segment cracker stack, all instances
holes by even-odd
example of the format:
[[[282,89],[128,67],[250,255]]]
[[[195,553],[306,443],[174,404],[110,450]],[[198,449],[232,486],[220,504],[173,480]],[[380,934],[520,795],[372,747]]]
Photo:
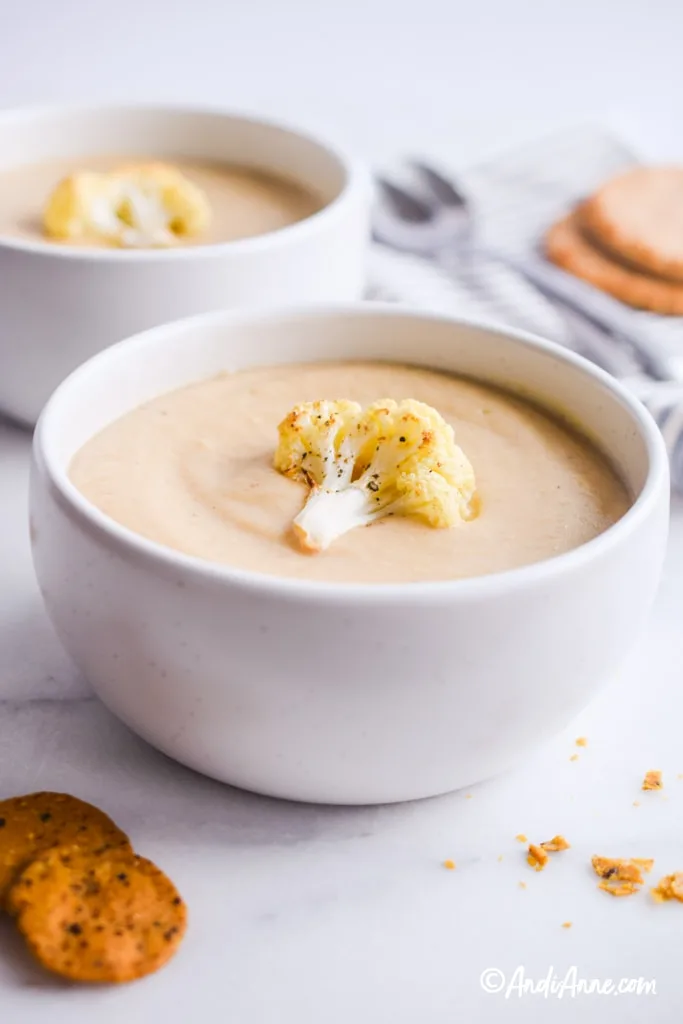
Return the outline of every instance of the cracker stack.
[[[586,201],[551,227],[546,237],[546,252],[551,261],[632,307],[666,315],[683,315],[683,168],[664,167],[660,168],[636,168],[608,181]]]
[[[12,915],[31,952],[45,968],[70,980],[92,982],[122,982],[137,979],[158,969],[175,954],[186,928],[186,907],[173,884],[154,864],[134,853],[127,835],[101,810],[68,794],[42,792],[0,801],[0,906]]]

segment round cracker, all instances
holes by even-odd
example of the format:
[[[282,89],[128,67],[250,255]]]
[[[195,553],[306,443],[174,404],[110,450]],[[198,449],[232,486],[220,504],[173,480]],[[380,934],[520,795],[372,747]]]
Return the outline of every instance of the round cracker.
[[[131,981],[156,971],[174,955],[184,935],[187,919],[186,908],[174,885],[160,869],[147,859],[125,851],[89,851],[76,847],[62,847],[43,852],[21,873],[11,890],[10,899],[16,913],[17,926],[37,960],[50,971],[73,981],[109,983]]]
[[[683,167],[635,168],[607,182],[584,205],[581,212],[581,226],[600,245],[616,256],[633,264],[636,268],[679,282],[683,282]]]
[[[119,848],[131,849],[129,838],[105,813],[92,805],[67,794],[47,792],[39,792],[0,801],[0,905],[4,904],[7,891],[17,873],[40,851],[57,846],[74,844],[96,848],[108,845]]]
[[[580,228],[579,211],[575,211],[551,227],[546,236],[545,242],[548,258],[559,266],[632,307],[669,315],[683,315],[683,284],[653,277],[618,262],[590,242]]]

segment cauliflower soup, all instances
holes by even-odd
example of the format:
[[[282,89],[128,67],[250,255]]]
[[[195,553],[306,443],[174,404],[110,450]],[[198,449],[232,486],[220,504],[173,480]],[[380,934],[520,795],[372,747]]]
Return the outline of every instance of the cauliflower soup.
[[[504,571],[562,554],[596,537],[619,519],[630,505],[628,492],[608,462],[588,440],[529,402],[475,381],[411,366],[351,362],[273,366],[223,374],[155,398],[109,425],[80,448],[69,467],[72,483],[100,510],[133,532],[186,554],[245,570],[318,581],[376,583],[458,579]],[[423,402],[450,426],[451,450],[457,456],[452,483],[457,489],[458,509],[474,509],[472,470],[476,481],[476,512],[446,517],[415,515],[411,506],[394,515],[395,504],[368,526],[358,518],[334,532],[334,541],[316,554],[306,553],[294,538],[292,526],[311,494],[310,481],[274,467],[279,428],[296,407],[325,399],[339,405],[342,398],[365,408],[389,398],[405,407]],[[392,451],[378,446],[382,478],[391,482]],[[364,465],[362,479],[369,479],[369,498],[374,492],[372,465]],[[338,454],[332,453],[337,476],[343,476]],[[395,440],[412,444],[405,431]]]
[[[65,160],[56,160],[0,171],[0,235],[56,244],[101,247],[126,244],[116,237],[98,236],[93,231],[85,238],[78,234],[70,238],[66,229],[63,237],[51,237],[44,222],[44,213],[60,181],[92,172],[104,178],[128,167],[170,167],[185,179],[193,190],[201,194],[210,213],[200,230],[175,237],[174,243],[202,245],[223,243],[271,232],[293,224],[317,212],[322,206],[322,200],[295,182],[253,168],[172,158],[161,164],[157,158],[134,156],[102,156]],[[95,198],[101,207],[103,200],[101,195]]]

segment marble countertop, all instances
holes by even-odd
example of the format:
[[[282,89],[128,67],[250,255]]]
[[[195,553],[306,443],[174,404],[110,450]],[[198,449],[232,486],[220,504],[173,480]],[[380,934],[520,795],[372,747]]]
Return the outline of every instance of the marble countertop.
[[[647,633],[621,673],[566,732],[535,752],[518,771],[462,793],[409,805],[360,809],[301,806],[260,798],[219,785],[176,765],[138,740],[99,705],[62,651],[44,614],[31,569],[26,522],[29,437],[0,422],[0,796],[47,788],[69,791],[103,806],[131,835],[137,848],[170,872],[190,906],[190,929],[176,960],[156,976],[115,990],[56,985],[30,962],[7,919],[0,919],[0,1019],[11,1024],[128,1024],[233,1021],[237,1024],[448,1024],[452,1022],[678,1022],[683,994],[680,949],[683,906],[655,904],[646,892],[619,901],[597,890],[590,855],[655,857],[655,877],[683,867],[683,748],[680,738],[683,577],[683,505],[675,506],[663,583]],[[238,6],[199,0],[188,6],[121,0],[101,46],[102,12],[77,0],[22,0],[0,38],[0,104],[93,97],[186,100],[246,108],[322,127],[375,163],[409,150],[467,163],[524,137],[590,118],[611,124],[651,158],[682,159],[683,70],[679,58],[683,6],[662,0],[615,6],[613,0],[582,0],[560,6],[532,0],[522,8],[499,0],[366,0],[326,6],[312,0],[257,0]],[[572,843],[540,874],[528,868],[517,833],[543,841],[559,831]],[[656,994],[572,995],[572,981],[655,980]],[[568,982],[564,995],[520,992],[521,981],[540,984],[552,974]],[[664,792],[641,793],[642,776],[650,767],[664,770]]]

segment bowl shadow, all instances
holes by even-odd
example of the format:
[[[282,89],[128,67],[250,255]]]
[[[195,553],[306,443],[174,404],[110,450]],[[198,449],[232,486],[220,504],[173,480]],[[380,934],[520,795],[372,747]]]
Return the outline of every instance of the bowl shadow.
[[[0,745],[3,767],[0,797],[44,789],[67,792],[97,804],[117,821],[140,850],[162,843],[190,849],[200,842],[202,847],[291,845],[317,839],[352,840],[370,836],[380,813],[385,827],[392,817],[404,819],[408,809],[426,806],[433,801],[373,806],[337,806],[297,803],[258,795],[220,783],[179,764],[146,743],[115,718],[96,698],[80,700],[0,702]]]

